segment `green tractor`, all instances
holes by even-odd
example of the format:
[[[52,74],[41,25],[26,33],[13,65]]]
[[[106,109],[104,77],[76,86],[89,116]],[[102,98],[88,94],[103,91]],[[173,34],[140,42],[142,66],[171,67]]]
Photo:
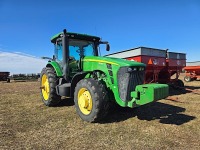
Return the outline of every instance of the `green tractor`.
[[[109,109],[109,105],[115,103],[123,107],[137,107],[164,98],[168,96],[168,85],[164,84],[144,84],[145,64],[116,58],[104,57],[99,56],[99,44],[106,44],[106,50],[110,49],[108,42],[102,41],[99,37],[82,34],[67,32],[65,28],[61,33],[57,34],[51,38],[51,42],[55,45],[55,52],[52,60],[50,57],[47,66],[41,71],[41,94],[43,103],[48,106],[55,106],[61,101],[61,97],[69,97],[74,99],[76,111],[82,120],[89,122],[97,122],[103,119],[106,115]]]

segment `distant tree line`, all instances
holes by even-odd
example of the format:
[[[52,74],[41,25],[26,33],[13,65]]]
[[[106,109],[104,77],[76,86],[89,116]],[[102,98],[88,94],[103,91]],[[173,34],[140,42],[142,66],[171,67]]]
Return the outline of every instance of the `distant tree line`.
[[[16,74],[10,75],[10,79],[17,80],[38,80],[40,77],[40,73],[34,73],[30,74]]]

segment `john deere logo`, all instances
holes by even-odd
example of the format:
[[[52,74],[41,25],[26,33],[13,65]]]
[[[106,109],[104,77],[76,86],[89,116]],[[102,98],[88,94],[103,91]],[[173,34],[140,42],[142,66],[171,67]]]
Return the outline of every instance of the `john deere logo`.
[[[154,65],[158,65],[159,63],[157,59],[153,59],[153,63]]]

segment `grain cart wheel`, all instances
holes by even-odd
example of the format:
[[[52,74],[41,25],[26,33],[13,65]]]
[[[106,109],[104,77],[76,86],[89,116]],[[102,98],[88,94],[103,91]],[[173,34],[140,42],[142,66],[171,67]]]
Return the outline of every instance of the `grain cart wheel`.
[[[55,88],[58,83],[58,79],[53,68],[47,67],[45,67],[41,72],[40,82],[41,88],[41,92],[42,100],[46,106],[54,106],[58,104],[60,102],[61,98],[60,96],[56,94],[56,88]]]
[[[185,76],[184,79],[186,82],[190,82],[191,81],[191,77],[189,76]]]
[[[108,95],[104,84],[103,84],[99,81],[92,79],[94,78],[91,78],[87,79],[83,79],[78,82],[75,89],[74,98],[75,105],[76,111],[81,118],[83,120],[89,122],[96,122],[100,120],[105,117],[108,111],[109,102],[108,101]]]
[[[184,85],[184,84],[182,80],[179,79],[175,82],[177,82],[177,86],[182,87],[183,89]]]

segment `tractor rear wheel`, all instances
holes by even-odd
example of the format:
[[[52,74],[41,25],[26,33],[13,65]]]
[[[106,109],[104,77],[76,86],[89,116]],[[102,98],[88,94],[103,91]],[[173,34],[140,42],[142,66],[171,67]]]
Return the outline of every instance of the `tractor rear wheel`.
[[[189,76],[185,76],[184,79],[186,82],[190,82],[191,81],[191,77]]]
[[[41,92],[42,100],[46,106],[54,106],[58,104],[61,100],[61,96],[57,95],[56,90],[56,85],[58,85],[58,79],[55,72],[53,68],[47,67],[45,67],[41,72],[40,82],[41,88],[40,86]]]
[[[89,78],[87,79],[83,79],[78,82],[75,89],[74,98],[75,105],[76,111],[82,120],[89,122],[97,122],[104,118],[107,114],[109,105],[108,93],[107,92],[104,84],[99,81],[92,79],[94,78]]]

